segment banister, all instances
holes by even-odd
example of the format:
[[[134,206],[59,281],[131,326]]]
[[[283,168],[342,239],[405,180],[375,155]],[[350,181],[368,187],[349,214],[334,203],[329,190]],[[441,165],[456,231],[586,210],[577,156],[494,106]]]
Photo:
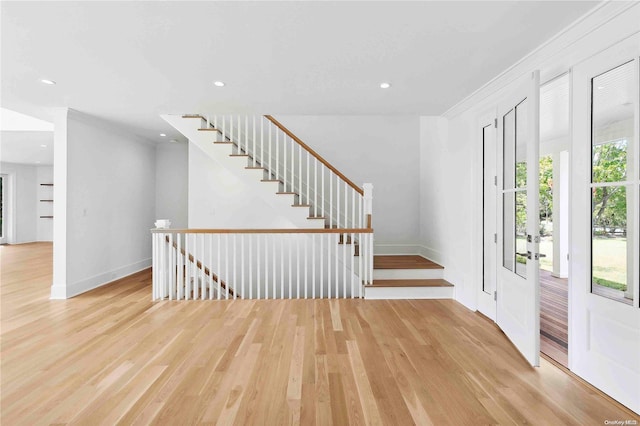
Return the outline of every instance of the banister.
[[[205,275],[210,276],[215,282],[219,282],[221,287],[226,290],[227,284],[222,280],[205,265],[203,270],[203,263],[199,260],[195,259],[193,255],[189,253],[188,257],[185,248],[180,248],[180,254],[187,257],[190,262],[195,263],[197,269],[202,269]],[[177,250],[178,248],[177,243],[173,241],[172,247]],[[233,288],[229,287],[229,293],[234,296],[234,292]],[[165,237],[165,242],[170,243],[169,237]]]
[[[270,115],[263,116],[270,121],[293,140],[307,151],[333,172],[361,195],[365,195],[363,189],[359,187],[338,170],[326,160],[307,145],[302,141],[294,134],[272,116]]]
[[[312,228],[292,229],[211,229],[163,229],[155,228],[150,230],[152,233],[175,234],[177,233],[192,234],[200,233],[205,234],[326,234],[369,233],[373,233],[373,228],[332,228],[316,229]]]

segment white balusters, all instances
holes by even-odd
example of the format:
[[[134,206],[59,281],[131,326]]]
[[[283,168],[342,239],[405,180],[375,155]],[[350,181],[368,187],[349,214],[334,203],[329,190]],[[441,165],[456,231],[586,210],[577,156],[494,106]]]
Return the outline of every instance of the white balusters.
[[[306,187],[307,189],[306,204],[310,204],[311,200],[310,195],[310,156],[308,152],[305,154],[306,158]]]
[[[268,165],[269,175],[268,179],[272,179],[272,175],[273,171],[272,166],[272,136],[273,132],[272,129],[272,125],[269,121],[268,130],[268,155],[267,159]]]
[[[252,123],[252,140],[253,144],[252,155],[252,166],[256,168],[257,161],[256,140],[256,131],[255,116],[253,116]]]
[[[295,150],[294,152],[295,144],[293,140],[294,139],[288,138],[290,142],[291,146],[291,165],[290,163],[291,173],[290,190],[291,192],[295,192],[294,186],[295,182],[294,169],[295,171]]]

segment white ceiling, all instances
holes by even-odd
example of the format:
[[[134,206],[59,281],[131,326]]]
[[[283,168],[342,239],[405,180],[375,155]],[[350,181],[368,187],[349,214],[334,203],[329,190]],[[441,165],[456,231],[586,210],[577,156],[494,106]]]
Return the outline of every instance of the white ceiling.
[[[0,160],[3,162],[27,164],[36,165],[34,164],[49,165],[53,164],[53,131],[0,131]],[[43,148],[41,145],[47,145]]]
[[[162,131],[170,138],[179,136],[157,116],[162,113],[219,112],[217,113],[439,115],[594,7],[598,2],[571,1],[377,2],[55,2],[1,2],[2,106],[45,119],[50,107],[67,106],[130,128],[139,135],[157,141]],[[57,81],[53,87],[38,82],[43,78]],[[393,88],[382,91],[378,85],[387,80]],[[211,85],[217,79],[228,84],[220,89]]]
[[[570,103],[569,94],[569,74],[565,74],[540,87],[540,140],[543,142],[553,141],[568,142],[569,130],[569,118],[570,114],[569,107]]]

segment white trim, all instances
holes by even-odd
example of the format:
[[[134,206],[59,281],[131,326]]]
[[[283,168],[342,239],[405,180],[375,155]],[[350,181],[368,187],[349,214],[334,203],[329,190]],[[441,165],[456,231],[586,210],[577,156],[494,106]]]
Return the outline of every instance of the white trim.
[[[522,76],[534,69],[539,68],[549,74],[543,76],[542,81],[546,81],[567,71],[567,69],[561,69],[545,70],[541,65],[555,56],[572,47],[576,43],[613,19],[621,15],[636,6],[640,8],[640,3],[632,2],[604,1],[596,6],[580,18],[568,26],[563,30],[528,54],[494,78],[453,106],[444,112],[443,116],[450,119],[468,110],[515,81]],[[574,64],[580,61],[570,60]]]
[[[442,279],[444,275],[444,269],[439,268],[437,269],[373,269],[373,280],[384,280],[407,279]]]
[[[364,298],[369,300],[402,299],[454,299],[455,287],[386,287],[364,286],[365,294]]]
[[[147,269],[151,267],[152,258],[147,258],[123,267],[118,268],[114,270],[105,272],[100,274],[75,283],[69,284],[64,288],[58,285],[51,286],[51,299],[67,299],[108,284]]]
[[[430,247],[423,245],[419,245],[419,250],[418,254],[444,267],[444,257],[441,252],[434,249]]]

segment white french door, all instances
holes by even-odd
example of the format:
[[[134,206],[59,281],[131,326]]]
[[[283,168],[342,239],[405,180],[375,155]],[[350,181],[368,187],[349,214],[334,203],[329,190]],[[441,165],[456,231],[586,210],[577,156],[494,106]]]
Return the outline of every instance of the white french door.
[[[495,110],[494,113],[480,120],[482,144],[481,150],[482,178],[482,198],[481,202],[482,208],[482,257],[481,261],[482,281],[477,294],[477,310],[492,320],[496,321],[496,299],[497,245],[497,208],[496,204],[497,196],[497,146],[495,118]]]
[[[631,37],[577,65],[573,74],[573,177],[571,186],[572,218],[571,266],[572,284],[568,299],[571,307],[569,365],[571,370],[631,409],[640,413],[640,309],[639,304],[640,278],[639,216],[640,174],[639,112],[640,84],[640,34]]]
[[[497,229],[498,257],[496,322],[532,366],[539,366],[539,259],[539,193],[539,71],[534,71],[522,80],[508,98],[498,106],[497,124],[498,166],[498,225]]]

